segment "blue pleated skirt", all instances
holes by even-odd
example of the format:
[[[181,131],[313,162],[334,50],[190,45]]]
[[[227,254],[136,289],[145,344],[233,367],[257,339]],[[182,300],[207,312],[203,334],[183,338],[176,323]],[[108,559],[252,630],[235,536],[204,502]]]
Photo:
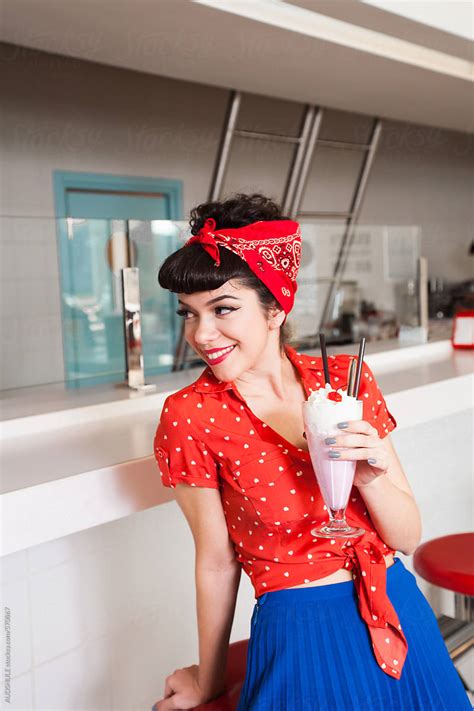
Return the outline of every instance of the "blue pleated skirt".
[[[269,592],[258,597],[252,614],[246,673],[237,711],[471,711],[472,707],[440,632],[435,615],[412,574],[396,556],[394,564],[387,569],[387,594],[396,611],[408,643],[408,652],[399,680],[385,674],[376,662],[368,629],[359,612],[358,601],[353,581],[313,587]]]

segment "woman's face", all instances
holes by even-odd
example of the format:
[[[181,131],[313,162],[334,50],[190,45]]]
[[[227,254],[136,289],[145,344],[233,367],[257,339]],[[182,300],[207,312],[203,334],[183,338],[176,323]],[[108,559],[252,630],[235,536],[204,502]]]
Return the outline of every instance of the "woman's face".
[[[280,326],[281,317],[276,324],[273,318],[268,322],[254,290],[240,286],[235,286],[229,280],[218,289],[190,294],[178,293],[179,308],[177,312],[185,322],[185,338],[188,343],[213,371],[218,379],[226,381],[233,381],[242,373],[255,367],[268,345],[270,331]],[[277,330],[275,334],[278,342],[279,335]],[[221,355],[218,351],[225,351]]]

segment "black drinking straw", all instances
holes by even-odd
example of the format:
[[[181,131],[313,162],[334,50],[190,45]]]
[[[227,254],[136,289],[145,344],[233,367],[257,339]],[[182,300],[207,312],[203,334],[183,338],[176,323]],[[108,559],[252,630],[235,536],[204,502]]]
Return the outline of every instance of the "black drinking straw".
[[[319,335],[321,351],[323,363],[324,375],[326,384],[331,385],[328,364],[328,359],[326,347],[325,335],[320,332]]]
[[[358,398],[358,394],[360,383],[361,373],[363,361],[365,350],[365,345],[366,341],[365,337],[361,337],[358,356],[357,367],[353,392],[353,394],[356,399]]]
[[[348,375],[347,396],[353,396],[355,379],[356,366],[356,362],[355,358],[352,358],[348,369]]]

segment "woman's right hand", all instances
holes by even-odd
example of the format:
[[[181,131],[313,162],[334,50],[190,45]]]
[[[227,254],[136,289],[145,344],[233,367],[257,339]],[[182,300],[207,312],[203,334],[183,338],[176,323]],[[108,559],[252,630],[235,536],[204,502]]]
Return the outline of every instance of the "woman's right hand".
[[[177,669],[165,679],[165,683],[164,698],[156,702],[152,708],[152,711],[184,710],[193,708],[209,701],[217,697],[204,692],[199,685],[198,679],[199,665],[193,665],[188,667]]]

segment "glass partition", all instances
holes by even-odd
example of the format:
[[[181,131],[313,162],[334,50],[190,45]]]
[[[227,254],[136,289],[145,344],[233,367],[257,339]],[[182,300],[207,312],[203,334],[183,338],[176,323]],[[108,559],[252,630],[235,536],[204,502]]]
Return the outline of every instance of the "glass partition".
[[[421,246],[421,229],[416,226],[395,226],[359,225],[354,228],[350,241],[344,244],[344,225],[302,222],[302,262],[298,278],[298,287],[292,321],[296,340],[317,346],[319,342],[317,335],[320,329],[324,331],[328,343],[354,343],[362,334],[369,340],[396,338],[400,324],[418,326],[419,312],[417,281],[417,267]]]
[[[156,221],[2,217],[0,225],[2,236],[3,299],[2,390],[54,383],[73,389],[125,382],[126,375],[121,269],[132,266],[139,269],[142,341],[144,370],[147,381],[172,370],[181,335],[181,319],[175,314],[178,296],[160,288],[157,279],[158,270],[165,258],[181,246],[190,235],[188,222],[161,220]],[[334,278],[344,233],[341,224],[302,221],[302,255],[295,305],[288,319],[295,347],[308,348],[318,345],[317,332],[323,327],[329,343],[353,343],[363,334],[370,340],[396,337],[400,324],[418,325],[418,313],[416,272],[421,236],[418,226],[359,225],[355,228],[342,272]],[[202,365],[202,361],[188,347],[183,367]]]
[[[159,266],[167,256],[180,247],[186,239],[186,224],[167,220],[142,221],[138,220],[102,220],[71,219],[58,221],[58,248],[62,265],[60,276],[62,301],[65,362],[65,380],[72,388],[108,382],[124,381],[126,368],[121,273],[122,268],[137,267],[139,272],[141,319],[141,340],[145,376],[149,378],[170,371],[180,333],[178,319],[173,308],[173,295],[159,287],[157,277]]]

